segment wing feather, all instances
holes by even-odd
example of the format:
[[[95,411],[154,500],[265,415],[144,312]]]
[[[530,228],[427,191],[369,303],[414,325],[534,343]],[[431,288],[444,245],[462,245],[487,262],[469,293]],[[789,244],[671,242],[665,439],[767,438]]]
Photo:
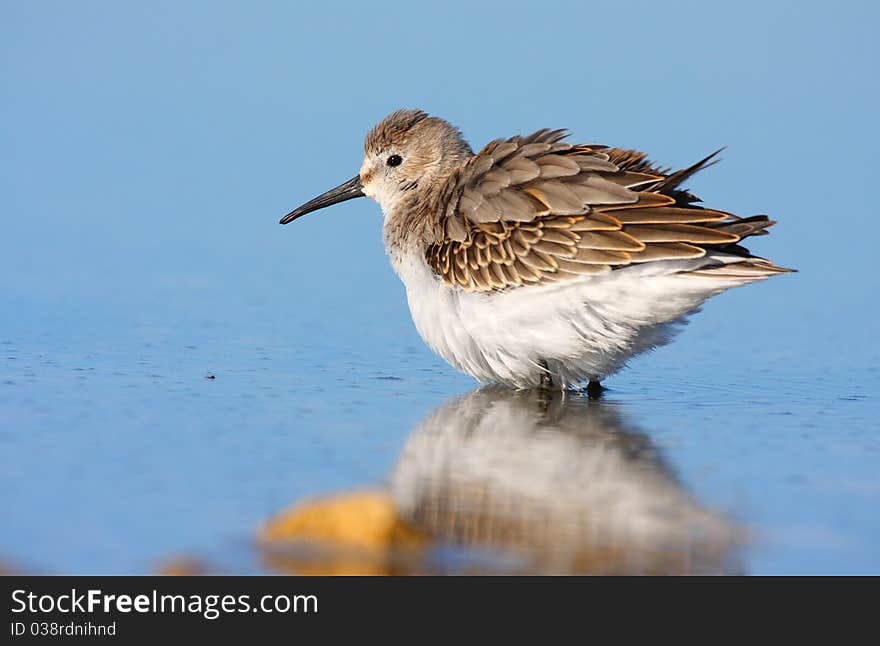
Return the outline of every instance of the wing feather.
[[[449,285],[468,291],[489,291],[600,274],[636,263],[704,257],[712,248],[753,259],[738,242],[744,237],[763,234],[775,223],[764,216],[742,218],[725,212],[692,205],[699,200],[679,187],[683,181],[715,162],[714,155],[674,173],[658,168],[641,152],[594,145],[571,145],[561,141],[566,131],[542,130],[529,135],[493,142],[472,158],[450,180],[442,203],[434,210],[439,213],[434,242],[427,247],[426,257],[431,267]],[[754,260],[758,269],[743,269],[742,273],[784,271],[760,259]]]

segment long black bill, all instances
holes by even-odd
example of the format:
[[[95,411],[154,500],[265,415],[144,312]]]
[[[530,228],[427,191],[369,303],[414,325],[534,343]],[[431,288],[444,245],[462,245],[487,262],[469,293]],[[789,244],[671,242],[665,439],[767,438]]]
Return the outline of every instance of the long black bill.
[[[355,198],[364,197],[362,186],[359,175],[339,186],[328,191],[297,208],[286,215],[280,220],[280,224],[286,224],[310,212]]]

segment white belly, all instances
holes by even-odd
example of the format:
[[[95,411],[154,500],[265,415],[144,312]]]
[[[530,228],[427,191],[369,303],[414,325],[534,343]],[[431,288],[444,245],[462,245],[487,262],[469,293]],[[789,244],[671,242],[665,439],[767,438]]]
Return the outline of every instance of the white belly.
[[[588,379],[600,379],[622,368],[629,358],[670,341],[687,314],[694,311],[704,299],[732,285],[720,285],[714,280],[683,277],[681,260],[673,264],[661,262],[640,265],[566,283],[521,287],[500,292],[472,293],[449,287],[433,273],[421,255],[407,254],[393,263],[405,286],[412,317],[421,336],[432,349],[457,368],[485,383],[495,382],[519,388],[539,387],[548,368],[554,387],[573,387]]]

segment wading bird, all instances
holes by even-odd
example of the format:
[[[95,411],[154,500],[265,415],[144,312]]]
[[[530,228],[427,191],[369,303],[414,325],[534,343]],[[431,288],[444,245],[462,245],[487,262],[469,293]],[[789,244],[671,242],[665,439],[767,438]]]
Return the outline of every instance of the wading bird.
[[[717,152],[685,169],[672,172],[658,168],[643,152],[600,145],[568,144],[565,130],[542,129],[530,135],[494,140],[475,155],[457,128],[420,110],[398,110],[381,121],[366,135],[364,159],[358,175],[290,212],[280,221],[284,225],[307,213],[362,195],[377,200],[384,214],[384,239],[393,266],[404,283],[414,324],[429,346],[455,367],[481,381],[519,388],[572,388],[588,381],[588,392],[601,393],[600,380],[623,367],[630,358],[668,342],[685,321],[706,299],[727,289],[789,271],[751,253],[738,243],[748,236],[763,235],[774,222],[764,215],[744,217],[696,205],[700,201],[682,186],[685,181],[714,162]]]

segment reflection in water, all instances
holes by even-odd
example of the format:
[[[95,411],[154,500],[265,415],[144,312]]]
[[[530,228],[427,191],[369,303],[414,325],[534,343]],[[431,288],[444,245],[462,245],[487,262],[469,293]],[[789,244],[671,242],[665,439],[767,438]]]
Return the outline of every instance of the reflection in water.
[[[449,401],[430,414],[411,435],[390,477],[390,493],[348,496],[295,508],[269,524],[262,536],[272,547],[268,565],[280,571],[396,573],[450,571],[607,574],[726,573],[739,572],[738,555],[742,532],[729,520],[699,505],[674,476],[648,437],[626,422],[617,405],[576,395],[483,388]],[[338,536],[337,546],[369,545],[371,549],[359,551],[359,566],[353,568],[352,549],[321,551],[320,564],[304,559],[304,552],[287,550],[292,539],[315,539],[326,547]],[[509,558],[456,562],[468,564],[449,567],[449,554],[477,552]],[[327,554],[345,552],[345,558],[335,560]],[[281,540],[286,550],[276,549]]]
[[[437,540],[460,545],[484,545],[524,552],[532,557],[529,569],[541,572],[728,572],[738,533],[728,521],[698,505],[678,483],[648,437],[625,422],[615,405],[582,396],[480,389],[445,404],[427,418],[410,437],[392,477],[392,496],[402,516]]]

